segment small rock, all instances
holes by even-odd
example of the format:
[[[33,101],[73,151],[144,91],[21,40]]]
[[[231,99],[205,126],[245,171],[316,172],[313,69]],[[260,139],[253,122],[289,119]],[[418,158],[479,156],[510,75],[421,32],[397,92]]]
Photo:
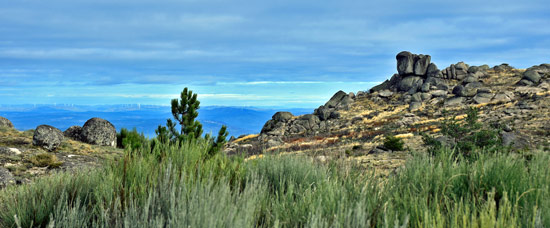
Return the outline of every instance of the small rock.
[[[9,185],[15,184],[15,180],[14,177],[9,170],[3,167],[0,167],[0,189],[7,187]]]
[[[493,94],[489,93],[478,93],[473,99],[475,103],[480,104],[482,104],[489,103],[494,96]]]
[[[433,90],[435,91],[430,91],[430,94],[434,97],[446,97],[447,95],[447,91],[443,90]]]
[[[409,105],[409,111],[411,111],[418,110],[421,106],[422,108],[422,102],[411,102]]]
[[[445,101],[444,106],[448,107],[449,106],[457,106],[463,104],[463,103],[465,100],[465,98],[463,97],[455,97],[451,98]]]
[[[479,79],[478,78],[472,75],[468,75],[464,80],[463,83],[468,83],[475,82]]]
[[[49,151],[53,151],[54,150],[60,145],[64,138],[62,132],[58,129],[54,127],[47,125],[39,125],[34,132],[33,141],[33,145],[38,146],[40,146]]]
[[[421,97],[422,101],[426,101],[432,98],[432,95],[429,93],[421,93]]]
[[[272,117],[273,120],[281,122],[285,122],[292,119],[295,116],[292,113],[288,112],[276,112]]]
[[[381,97],[386,98],[387,98],[393,95],[393,92],[389,90],[383,90],[381,91],[380,91],[378,95]]]

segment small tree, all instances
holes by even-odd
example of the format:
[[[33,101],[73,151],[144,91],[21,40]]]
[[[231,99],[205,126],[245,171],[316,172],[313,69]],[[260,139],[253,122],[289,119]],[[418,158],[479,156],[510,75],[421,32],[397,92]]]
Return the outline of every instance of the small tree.
[[[172,99],[171,104],[171,109],[173,117],[176,122],[173,122],[171,118],[167,120],[167,127],[170,132],[172,141],[182,142],[188,139],[196,139],[202,136],[203,131],[201,123],[195,119],[198,115],[198,111],[197,111],[200,107],[200,103],[197,99],[197,94],[194,93],[186,87],[180,94],[180,99]],[[180,127],[179,132],[176,128],[179,123]],[[158,130],[161,131],[160,127]]]
[[[198,117],[198,110],[200,107],[200,103],[197,99],[197,95],[187,88],[184,88],[180,95],[180,99],[171,99],[171,109],[172,115],[175,121],[171,119],[167,119],[166,127],[159,125],[155,132],[157,135],[157,140],[161,143],[165,143],[169,142],[174,143],[179,143],[200,138],[203,132],[202,125],[198,120],[194,120]],[[204,139],[210,142],[210,146],[207,152],[209,157],[214,155],[222,149],[226,142],[226,138],[228,134],[226,126],[222,126],[217,137],[212,138],[210,134],[205,134]],[[180,127],[179,132],[177,127],[178,123]]]

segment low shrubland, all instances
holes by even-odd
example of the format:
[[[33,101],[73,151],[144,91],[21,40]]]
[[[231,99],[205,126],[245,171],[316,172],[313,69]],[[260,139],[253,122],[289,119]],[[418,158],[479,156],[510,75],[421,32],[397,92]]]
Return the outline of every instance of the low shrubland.
[[[513,153],[493,143],[492,133],[479,133],[484,130],[471,117],[464,126],[452,121],[444,123],[448,128],[446,134],[456,136],[452,147],[437,144],[434,138],[425,137],[432,147],[429,153],[412,152],[412,158],[388,177],[377,177],[373,171],[338,160],[322,163],[306,156],[269,154],[246,160],[241,156],[230,157],[218,152],[224,141],[225,129],[220,130],[217,139],[210,137],[197,137],[198,128],[176,132],[173,122],[158,128],[158,136],[149,140],[134,131],[119,134],[120,141],[125,148],[124,156],[108,163],[99,168],[57,173],[20,186],[12,186],[0,191],[0,227],[279,227],[546,227],[550,226],[550,171],[547,167],[550,162],[550,154],[534,151],[528,157],[518,153]],[[389,138],[388,145],[403,147],[400,140]],[[456,134],[452,131],[463,131],[468,134]],[[491,135],[482,138],[478,133]],[[197,127],[195,122],[185,120]]]

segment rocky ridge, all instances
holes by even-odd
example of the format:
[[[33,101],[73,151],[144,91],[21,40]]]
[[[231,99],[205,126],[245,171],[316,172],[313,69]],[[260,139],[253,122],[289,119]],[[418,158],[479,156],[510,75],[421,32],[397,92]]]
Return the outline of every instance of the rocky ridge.
[[[502,64],[491,68],[487,65],[471,66],[462,61],[439,70],[436,64],[431,62],[431,56],[401,51],[396,57],[397,73],[381,84],[366,91],[354,93],[337,92],[328,102],[316,109],[310,114],[295,116],[287,112],[277,112],[264,126],[258,135],[243,136],[231,141],[225,151],[229,154],[244,153],[250,155],[272,152],[300,154],[309,155],[323,161],[337,158],[356,161],[364,165],[390,170],[400,166],[409,153],[405,151],[393,152],[381,147],[384,135],[391,134],[403,139],[409,150],[423,151],[425,147],[422,143],[420,133],[422,132],[438,137],[440,135],[437,123],[445,118],[443,109],[460,119],[465,117],[466,110],[473,106],[479,109],[480,121],[506,127],[501,132],[504,143],[518,147],[547,148],[550,143],[550,90],[550,64],[543,64],[524,69],[515,69],[507,64]]]

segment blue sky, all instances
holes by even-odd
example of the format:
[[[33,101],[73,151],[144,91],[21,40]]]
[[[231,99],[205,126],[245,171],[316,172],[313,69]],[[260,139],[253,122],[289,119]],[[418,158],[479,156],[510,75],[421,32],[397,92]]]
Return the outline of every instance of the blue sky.
[[[506,62],[518,68],[524,68],[550,60],[550,4],[543,0],[523,1],[370,1],[307,1],[285,0],[261,1],[181,0],[175,1],[107,0],[0,0],[0,104],[50,104],[54,103],[85,104],[167,104],[186,86],[197,92],[203,105],[314,107],[323,103],[338,90],[353,91],[366,90],[391,76],[395,71],[395,55],[403,50],[432,55],[432,61],[442,67],[461,61],[476,65],[485,64],[494,65]]]

